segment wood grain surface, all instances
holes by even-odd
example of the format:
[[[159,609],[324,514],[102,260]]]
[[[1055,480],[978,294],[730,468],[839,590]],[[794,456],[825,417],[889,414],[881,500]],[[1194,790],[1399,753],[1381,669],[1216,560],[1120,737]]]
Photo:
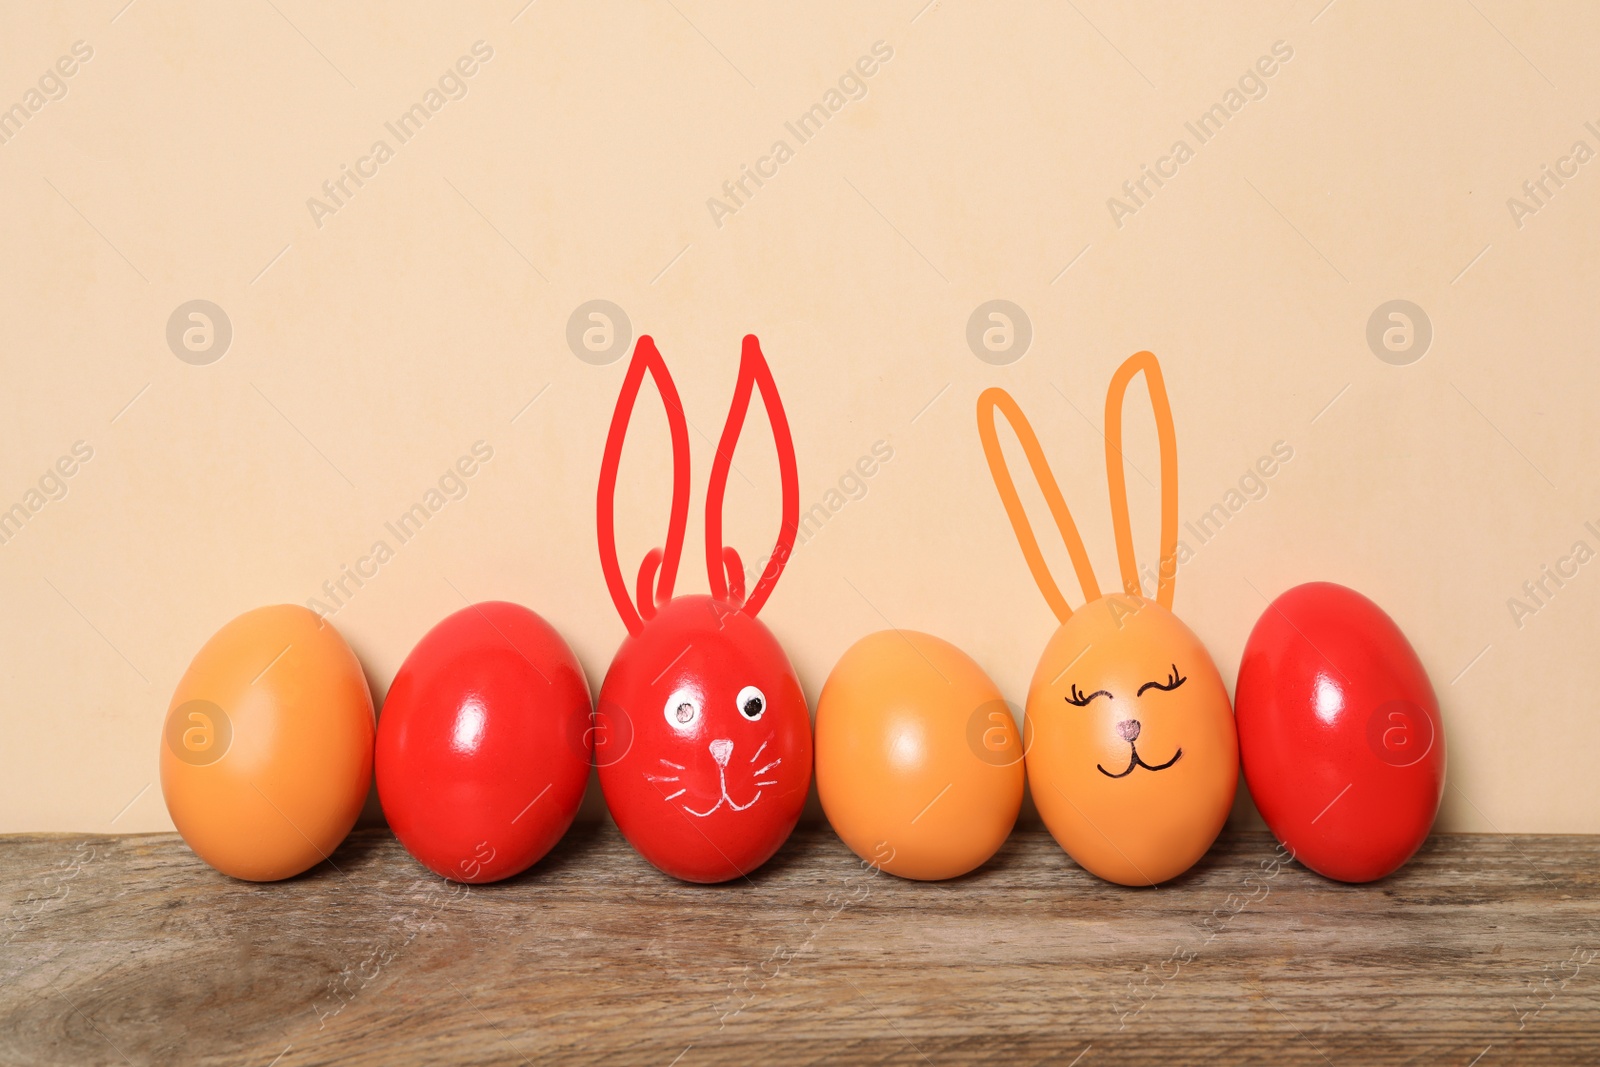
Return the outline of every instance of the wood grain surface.
[[[252,886],[210,871],[173,835],[121,837],[29,836],[0,839],[0,880],[6,912],[0,957],[0,1062],[23,1064],[524,1064],[973,1063],[1469,1064],[1600,1063],[1600,837],[1439,835],[1400,874],[1368,887],[1333,884],[1285,860],[1267,835],[1228,835],[1189,875],[1156,890],[1115,888],[1077,869],[1042,831],[1019,831],[987,867],[954,883],[914,884],[865,868],[826,829],[802,831],[753,878],[717,888],[677,884],[648,867],[610,827],[577,827],[546,861],[508,884],[458,887],[426,874],[384,830],[356,833],[327,864],[286,883]]]

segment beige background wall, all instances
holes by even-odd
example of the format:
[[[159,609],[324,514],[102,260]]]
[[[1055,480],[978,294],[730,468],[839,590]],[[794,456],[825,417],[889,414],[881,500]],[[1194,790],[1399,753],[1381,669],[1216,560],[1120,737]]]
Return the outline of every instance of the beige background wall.
[[[627,362],[593,365],[568,349],[567,320],[586,300],[612,300],[664,349],[694,427],[695,496],[682,590],[702,590],[700,501],[746,331],[761,335],[794,425],[805,504],[826,496],[878,440],[894,454],[798,553],[763,616],[786,644],[812,700],[840,652],[887,621],[956,641],[1018,701],[1054,621],[1028,576],[982,462],[972,409],[982,387],[1007,385],[1034,418],[1108,585],[1115,575],[1098,428],[1110,371],[1139,347],[1162,356],[1178,424],[1183,519],[1196,520],[1281,440],[1294,455],[1180,573],[1177,606],[1230,678],[1264,599],[1306,579],[1340,580],[1376,598],[1408,631],[1437,685],[1449,730],[1450,778],[1441,825],[1453,830],[1596,831],[1594,649],[1600,626],[1600,563],[1587,563],[1539,610],[1515,620],[1507,601],[1582,541],[1600,550],[1595,421],[1600,162],[1561,161],[1600,148],[1600,77],[1592,61],[1600,16],[1586,4],[1281,2],[1173,11],[1173,5],[901,3],[823,5],[499,3],[342,6],[286,0],[7,5],[0,28],[0,106],[41,104],[0,148],[0,506],[42,504],[0,552],[0,831],[169,829],[156,780],[158,729],[174,682],[211,631],[253,605],[315,598],[479,440],[494,458],[334,616],[382,693],[414,640],[465,599],[508,598],[536,608],[568,635],[596,686],[624,631],[606,597],[594,543],[594,491],[605,429]],[[623,557],[630,572],[665,524],[664,424],[648,397],[623,473]],[[742,443],[728,501],[733,542],[751,559],[770,545],[778,498],[770,438],[757,419]],[[968,316],[991,298],[1024,308],[1034,336],[1020,361],[992,366],[967,346]],[[1421,360],[1392,366],[1368,348],[1368,316],[1394,298],[1424,308],[1434,336]],[[165,336],[173,309],[198,298],[223,308],[233,334],[223,358],[199,365],[178,359]],[[385,130],[481,40],[493,53],[405,144]],[[1291,54],[1206,144],[1186,129],[1275,46]],[[877,42],[892,54],[805,144],[784,126],[821,101]],[[706,202],[781,139],[793,154],[719,226]],[[1184,139],[1194,152],[1137,210],[1115,219],[1107,202]],[[78,442],[92,453],[48,502],[27,493]],[[1529,212],[1507,206],[1547,165],[1577,173]],[[358,163],[374,173],[330,214],[306,202]],[[1148,411],[1130,403],[1130,461],[1155,470]],[[1143,551],[1153,553],[1155,491],[1130,475]],[[93,52],[70,76],[27,96],[79,40]],[[393,158],[361,164],[382,138]]]

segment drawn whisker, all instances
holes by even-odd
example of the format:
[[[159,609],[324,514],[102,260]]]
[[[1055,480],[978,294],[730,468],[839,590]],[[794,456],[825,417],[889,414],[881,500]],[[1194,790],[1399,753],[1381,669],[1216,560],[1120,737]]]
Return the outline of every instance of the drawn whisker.
[[[687,790],[683,788],[663,799],[669,800],[673,799],[684,794]]]
[[[750,762],[754,763],[759,758],[769,742],[770,742],[770,738],[763,741],[761,745],[751,757]]]
[[[660,762],[665,765],[675,769],[682,770],[686,768],[682,765],[678,764],[664,758],[660,758]]]
[[[765,773],[782,763],[782,758],[780,757],[753,772],[754,775],[760,775]]]
[[[646,774],[648,780],[656,782],[674,782],[679,780],[678,776],[660,776]]]
[[[760,780],[753,783],[759,786],[766,786],[779,784],[774,780]]]

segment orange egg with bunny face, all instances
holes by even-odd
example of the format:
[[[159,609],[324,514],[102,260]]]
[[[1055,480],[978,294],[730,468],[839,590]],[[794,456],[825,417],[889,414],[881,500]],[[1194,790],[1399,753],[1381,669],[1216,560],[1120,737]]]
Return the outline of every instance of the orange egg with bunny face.
[[[1155,885],[1183,873],[1210,848],[1231,810],[1239,774],[1237,733],[1225,686],[1204,645],[1171,611],[1177,556],[1176,444],[1170,408],[1158,361],[1143,351],[1120,366],[1107,393],[1105,429],[1113,521],[1124,592],[1102,596],[1080,536],[1032,428],[1013,399],[1001,389],[987,389],[978,402],[979,431],[992,474],[1032,574],[1060,622],[1036,668],[1026,703],[1026,770],[1034,800],[1049,831],[1073,859],[1099,877],[1125,885]],[[1121,449],[1121,408],[1128,383],[1143,370],[1156,416],[1161,462],[1161,523],[1157,591],[1154,599],[1143,596],[1133,549]],[[1010,422],[1063,538],[1088,604],[1073,612],[1053,580],[1019,499],[996,434],[996,410]]]
[[[1079,609],[1051,638],[1035,672],[1025,708],[1031,742],[1025,763],[1036,804],[1056,840],[1082,865],[1104,879],[1128,885],[1157,884],[1185,871],[1207,851],[1230,813],[1239,772],[1235,726],[1223,680],[1204,647],[1188,627],[1154,599],[1111,594]]]

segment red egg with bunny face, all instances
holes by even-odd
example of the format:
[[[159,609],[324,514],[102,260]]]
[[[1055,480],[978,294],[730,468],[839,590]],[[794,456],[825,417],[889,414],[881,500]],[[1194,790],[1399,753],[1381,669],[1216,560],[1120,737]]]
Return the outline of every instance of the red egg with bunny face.
[[[650,337],[640,337],[623,386],[606,446],[598,504],[598,535],[607,585],[628,632],[602,684],[596,717],[596,760],[607,806],[622,833],[643,856],[666,873],[689,882],[715,883],[747,874],[769,859],[793,831],[808,792],[812,762],[812,735],[804,695],[787,656],[771,632],[756,618],[791,553],[798,524],[798,485],[788,424],[756,337],[746,336],[734,399],[717,453],[707,494],[705,533],[711,595],[672,596],[686,526],[689,486],[687,425],[676,389]],[[615,480],[631,411],[646,371],[653,377],[667,413],[674,455],[674,491],[666,547],[649,552],[639,570],[636,607],[616,557],[613,518]],[[776,547],[748,596],[739,554],[722,544],[721,506],[732,457],[752,393],[759,388],[776,438],[782,487],[782,519]]]
[[[808,791],[812,757],[811,727],[803,692],[783,650],[764,624],[707,596],[681,596],[662,607],[648,627],[625,640],[606,679],[600,698],[601,729],[597,730],[601,782],[610,812],[627,839],[658,868],[689,882],[719,882],[745,874],[764,863],[792,832]],[[612,726],[624,714],[631,729]]]

